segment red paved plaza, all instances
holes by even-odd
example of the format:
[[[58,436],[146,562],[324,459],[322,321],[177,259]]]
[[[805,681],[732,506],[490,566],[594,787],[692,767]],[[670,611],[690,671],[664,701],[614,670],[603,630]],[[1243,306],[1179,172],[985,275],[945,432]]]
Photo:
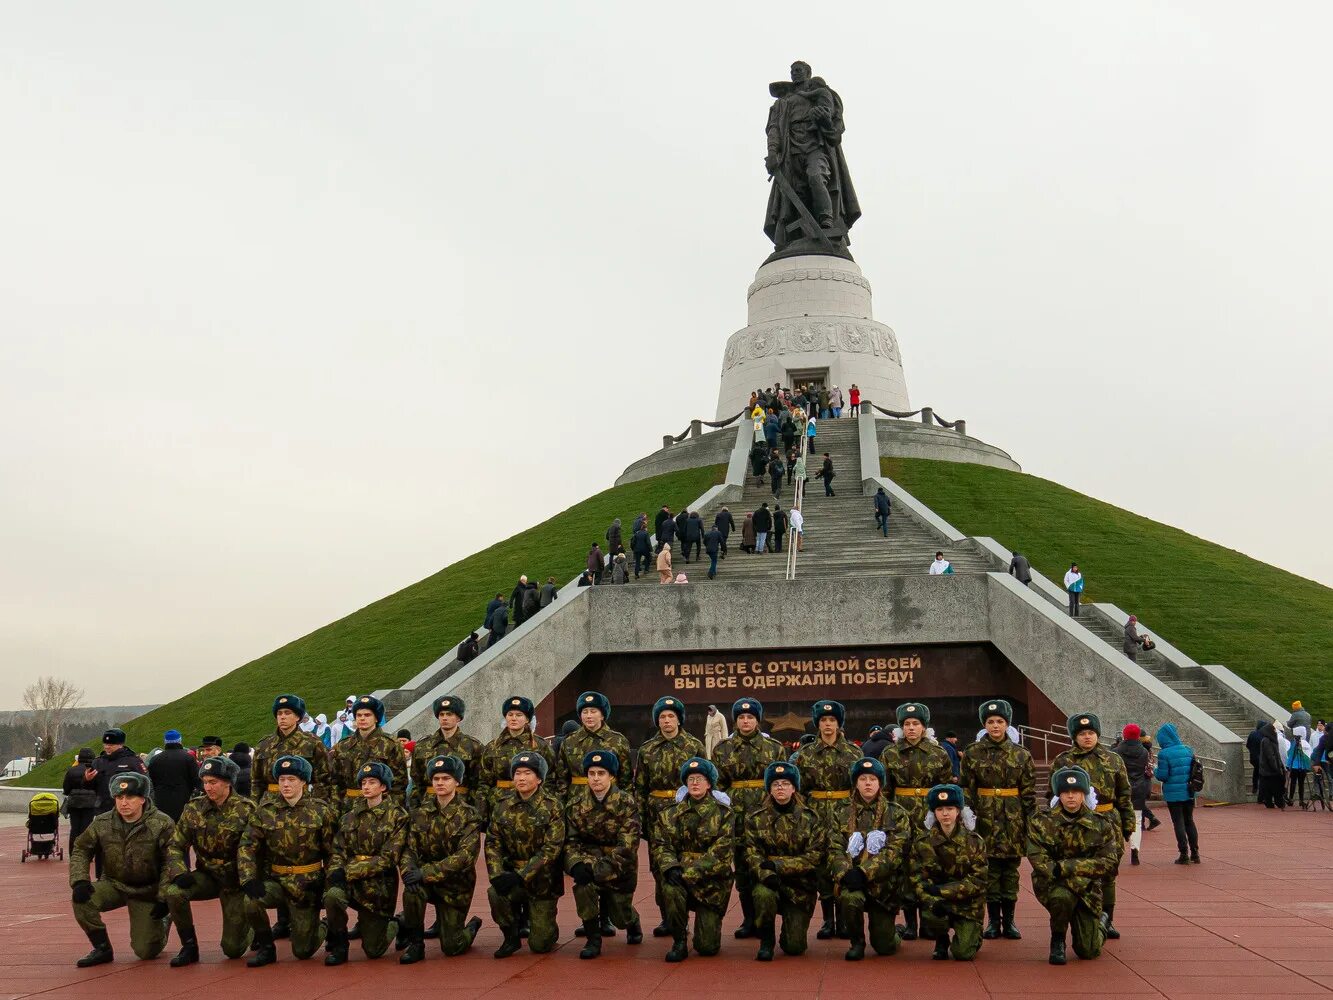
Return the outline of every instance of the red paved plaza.
[[[349,965],[325,970],[320,959],[298,963],[280,942],[278,963],[256,971],[222,959],[216,944],[219,920],[216,902],[196,906],[204,962],[179,971],[166,966],[178,943],[173,930],[166,954],[152,962],[137,962],[128,946],[124,910],[108,916],[117,963],[84,971],[73,967],[89,946],[71,918],[64,863],[19,863],[23,828],[0,829],[1,1000],[112,997],[130,1000],[238,1000],[266,993],[296,999],[345,996],[348,988],[366,986],[376,996],[459,999],[516,997],[534,1000],[595,996],[777,997],[853,1000],[915,995],[927,989],[951,1000],[1029,996],[1204,997],[1300,997],[1333,992],[1333,814],[1274,813],[1249,805],[1199,810],[1204,865],[1177,867],[1169,824],[1144,837],[1143,865],[1122,867],[1116,921],[1125,937],[1109,944],[1100,960],[1054,968],[1046,963],[1047,936],[1044,913],[1025,887],[1018,913],[1023,942],[986,942],[975,963],[930,962],[928,942],[906,942],[898,956],[847,963],[842,958],[846,943],[812,940],[807,956],[755,963],[755,943],[730,938],[740,918],[733,903],[721,956],[670,966],[662,960],[669,944],[653,938],[630,950],[621,935],[607,941],[601,960],[579,961],[572,897],[561,900],[562,944],[549,956],[520,955],[498,962],[489,956],[500,940],[479,892],[473,911],[487,920],[471,955],[446,960],[435,949],[417,966],[400,967],[392,957],[369,963],[353,947]],[[640,909],[647,927],[657,922],[645,861],[641,874]]]

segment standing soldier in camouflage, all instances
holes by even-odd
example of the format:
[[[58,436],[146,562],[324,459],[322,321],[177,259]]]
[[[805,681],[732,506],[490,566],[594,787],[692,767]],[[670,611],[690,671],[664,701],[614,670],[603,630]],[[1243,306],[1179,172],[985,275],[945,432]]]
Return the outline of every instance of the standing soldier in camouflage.
[[[1117,825],[1110,816],[1097,814],[1087,804],[1093,786],[1086,772],[1079,768],[1064,768],[1052,774],[1051,784],[1057,795],[1058,807],[1037,815],[1031,823],[1027,854],[1033,869],[1033,890],[1050,915],[1051,940],[1049,962],[1054,965],[1066,965],[1066,935],[1072,923],[1075,954],[1082,960],[1099,957],[1105,934],[1101,920],[1103,884],[1114,872],[1122,852]]]
[[[714,749],[712,759],[718,773],[719,788],[731,798],[736,849],[735,880],[743,917],[742,925],[735,931],[735,938],[746,939],[755,936],[754,920],[753,881],[744,862],[744,827],[746,815],[765,801],[764,777],[768,764],[787,758],[786,750],[780,743],[763,734],[760,729],[764,706],[753,698],[742,698],[732,705],[733,735],[719,743]]]
[[[913,890],[920,909],[922,934],[936,941],[932,959],[946,961],[950,954],[958,961],[971,961],[982,944],[982,919],[987,882],[986,843],[973,829],[975,818],[965,807],[962,789],[956,784],[943,784],[929,788],[927,799],[930,810],[924,823],[926,832],[914,841],[910,874]],[[949,930],[955,932],[951,946]]]
[[[691,758],[705,756],[704,747],[698,739],[683,730],[685,705],[671,695],[657,699],[653,707],[652,719],[659,732],[641,745],[634,784],[643,833],[649,844],[651,869],[655,882],[655,898],[662,920],[653,931],[653,937],[666,937],[671,933],[663,891],[663,871],[655,862],[654,840],[658,830],[657,819],[674,806],[681,768]],[[716,786],[716,773],[714,769],[712,783]]]
[[[402,745],[381,728],[385,718],[385,710],[381,700],[369,695],[362,695],[354,703],[353,724],[355,728],[335,745],[329,758],[336,793],[331,802],[342,813],[350,811],[362,794],[360,773],[365,763],[380,762],[389,768],[393,786],[388,795],[400,806],[405,802],[408,770]]]
[[[1080,768],[1087,774],[1096,797],[1095,811],[1111,820],[1118,832],[1119,844],[1116,866],[1103,879],[1101,924],[1106,938],[1116,940],[1121,934],[1112,924],[1116,899],[1116,873],[1125,842],[1134,832],[1136,824],[1127,769],[1122,757],[1100,746],[1100,720],[1094,713],[1080,713],[1068,717],[1067,727],[1075,746],[1057,756],[1052,763],[1052,771],[1062,768]]]
[[[576,701],[576,713],[581,724],[579,729],[565,738],[555,759],[554,776],[554,789],[568,805],[588,782],[581,772],[582,760],[592,750],[608,750],[615,754],[621,766],[621,776],[615,780],[623,786],[632,787],[631,748],[625,736],[607,725],[611,712],[610,701],[602,694],[595,691],[584,691]]]
[[[330,771],[329,752],[317,737],[300,729],[299,724],[306,712],[305,702],[298,695],[280,694],[274,700],[272,708],[276,728],[274,733],[261,739],[253,752],[251,772],[253,776],[250,795],[259,805],[279,797],[278,784],[270,777],[276,760],[285,755],[301,757],[310,765],[312,776],[308,793],[311,797],[332,800],[333,784]]]
[[[962,756],[960,783],[967,803],[977,818],[976,832],[986,841],[988,854],[987,924],[983,934],[984,939],[1004,938],[1018,940],[1021,936],[1014,919],[1019,886],[1019,867],[1026,850],[1028,825],[1036,812],[1035,773],[1031,755],[1026,749],[1012,742],[1007,735],[1013,712],[1010,702],[996,698],[983,703],[978,712],[985,733],[979,740],[967,747]]]
[[[600,956],[605,921],[626,930],[629,945],[642,943],[642,930],[632,897],[637,887],[638,847],[641,831],[637,807],[632,795],[615,785],[621,767],[618,755],[607,749],[591,749],[583,756],[580,769],[587,783],[577,788],[565,806],[566,833],[565,868],[574,881],[573,893],[587,942],[579,958],[590,959]]]
[[[676,777],[686,788],[682,800],[659,813],[651,841],[653,867],[662,874],[659,885],[673,946],[664,959],[672,964],[684,961],[689,954],[686,939],[689,911],[695,912],[693,946],[698,955],[715,956],[721,948],[721,922],[732,890],[732,867],[735,849],[729,799],[721,792],[714,793],[718,775],[712,763],[700,755],[685,761]]]
[[[113,802],[112,810],[99,814],[75,841],[68,865],[74,916],[92,944],[92,951],[76,963],[80,969],[113,962],[113,950],[101,914],[124,906],[129,908],[131,948],[140,959],[154,959],[167,944],[167,904],[161,900],[168,885],[169,847],[175,824],[150,802],[151,783],[146,775],[129,771],[112,776],[107,787]],[[89,880],[89,867],[95,855],[102,858],[102,872],[95,883]]]
[[[394,916],[398,893],[398,869],[406,838],[408,816],[398,802],[387,798],[395,778],[387,765],[376,760],[362,765],[360,772],[360,796],[350,810],[343,815],[335,838],[323,897],[328,929],[325,966],[344,965],[348,957],[347,912],[350,906],[358,912],[363,952],[371,960],[382,956],[398,933]]]
[[[240,841],[257,807],[250,799],[233,792],[239,769],[227,756],[217,755],[205,759],[198,769],[204,794],[185,805],[171,842],[167,877],[172,881],[164,896],[181,941],[181,948],[169,965],[179,968],[199,961],[198,943],[191,908],[192,901],[219,899],[222,913],[222,951],[229,960],[242,957],[250,945],[251,933],[237,871],[236,859]],[[194,853],[195,871],[190,871],[189,854]]]
[[[803,955],[808,945],[808,929],[818,892],[818,868],[827,856],[827,835],[814,811],[806,806],[799,794],[801,776],[796,764],[780,761],[769,764],[765,773],[766,799],[745,818],[744,860],[754,886],[755,924],[760,941],[757,961],[771,961],[774,953],[776,918],[782,918],[781,949],[785,955]]]
[[[460,760],[464,767],[464,774],[457,784],[455,794],[465,796],[477,794],[479,759],[484,746],[480,741],[462,732],[460,728],[466,709],[464,700],[456,695],[446,695],[435,699],[432,708],[433,715],[438,719],[439,729],[415,743],[411,766],[410,806],[428,803],[434,794],[427,771],[429,763],[439,756],[448,755]]]
[[[303,960],[313,956],[325,938],[320,916],[325,870],[330,859],[339,816],[332,805],[306,793],[313,774],[308,760],[286,754],[274,762],[269,778],[278,784],[278,795],[259,805],[241,839],[237,857],[238,879],[247,898],[246,909],[254,934],[255,951],[246,962],[249,967],[260,967],[276,961],[276,948],[265,910],[286,904],[290,917],[293,956]]]
[[[946,752],[927,737],[926,730],[930,723],[929,707],[919,702],[908,702],[897,707],[896,716],[903,738],[885,748],[880,758],[885,767],[889,795],[909,813],[911,830],[919,831],[927,816],[926,794],[935,784],[948,784],[953,782],[952,764]],[[918,905],[909,887],[902,900],[905,923],[899,929],[903,940],[915,940],[918,935]]]
[[[488,893],[493,918],[505,936],[494,957],[503,959],[519,951],[518,906],[525,904],[530,921],[529,950],[539,954],[551,951],[559,939],[556,918],[558,901],[565,888],[561,860],[565,837],[565,823],[560,799],[543,788],[549,765],[546,757],[536,751],[525,751],[512,758],[509,776],[513,789],[502,791],[493,804],[485,845],[486,862],[491,884]]]
[[[408,942],[399,964],[412,964],[424,958],[424,920],[427,903],[435,905],[441,950],[452,958],[467,952],[481,925],[481,918],[466,919],[475,886],[475,868],[481,845],[481,824],[475,809],[457,793],[466,774],[464,761],[454,756],[446,755],[433,757],[425,766],[423,774],[429,797],[410,817],[407,843],[402,857],[403,909]]]
[[[818,732],[816,738],[796,751],[791,759],[803,773],[806,791],[811,806],[820,820],[826,843],[826,853],[820,864],[818,885],[823,922],[816,936],[820,939],[832,939],[838,932],[832,869],[834,844],[841,844],[850,809],[851,767],[862,755],[846,738],[842,728],[845,717],[845,707],[837,701],[826,700],[813,703],[811,715]]]
[[[504,726],[500,734],[483,748],[479,761],[479,792],[474,803],[479,810],[484,829],[489,821],[490,809],[503,793],[514,788],[510,777],[510,765],[515,756],[524,752],[536,752],[544,758],[549,768],[554,766],[554,755],[548,743],[533,733],[530,723],[536,709],[530,699],[520,696],[511,696],[504,701],[501,707]]]
[[[837,886],[839,907],[850,938],[850,946],[844,956],[847,961],[860,961],[865,955],[867,912],[870,943],[878,955],[891,955],[897,952],[899,938],[895,925],[899,903],[904,892],[913,833],[908,812],[885,795],[885,771],[882,763],[875,758],[863,757],[851,767],[853,786],[845,852],[833,854],[833,876]]]

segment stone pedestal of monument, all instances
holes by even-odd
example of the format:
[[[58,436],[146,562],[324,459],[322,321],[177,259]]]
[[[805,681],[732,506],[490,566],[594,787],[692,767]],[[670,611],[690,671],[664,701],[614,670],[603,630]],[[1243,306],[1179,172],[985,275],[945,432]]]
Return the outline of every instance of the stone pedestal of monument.
[[[729,337],[724,356],[717,419],[724,419],[737,413],[748,401],[752,390],[777,383],[787,386],[814,379],[842,388],[845,402],[851,385],[856,382],[865,398],[887,409],[910,410],[898,343],[892,328],[873,320],[870,285],[855,262],[837,257],[807,254],[764,263],[748,290],[748,325]]]

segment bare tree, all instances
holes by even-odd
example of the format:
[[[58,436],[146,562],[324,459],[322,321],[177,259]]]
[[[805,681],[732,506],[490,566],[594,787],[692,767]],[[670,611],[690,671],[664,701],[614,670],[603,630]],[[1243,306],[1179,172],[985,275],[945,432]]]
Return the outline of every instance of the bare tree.
[[[61,746],[63,731],[70,714],[81,706],[84,696],[84,690],[63,679],[43,676],[24,690],[24,704],[31,713],[27,725],[35,740],[40,741],[38,756],[40,760],[49,759]]]

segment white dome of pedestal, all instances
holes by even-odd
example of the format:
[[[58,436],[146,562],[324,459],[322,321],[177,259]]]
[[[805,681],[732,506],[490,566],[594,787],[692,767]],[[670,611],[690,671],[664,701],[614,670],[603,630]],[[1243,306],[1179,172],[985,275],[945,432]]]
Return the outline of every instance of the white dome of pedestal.
[[[733,416],[746,404],[753,389],[778,383],[790,387],[798,378],[821,372],[827,386],[839,385],[846,397],[851,385],[856,382],[864,398],[888,409],[910,410],[897,339],[891,328],[873,320],[870,285],[854,262],[838,257],[813,255],[781,259],[762,265],[748,291],[748,325],[729,337],[724,356],[717,419]]]

